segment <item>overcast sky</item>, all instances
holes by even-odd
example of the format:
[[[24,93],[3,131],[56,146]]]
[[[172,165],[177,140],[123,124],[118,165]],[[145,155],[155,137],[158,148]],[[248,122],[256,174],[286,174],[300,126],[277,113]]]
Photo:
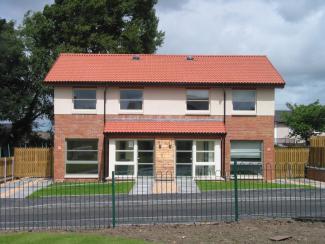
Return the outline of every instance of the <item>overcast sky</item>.
[[[285,89],[276,91],[276,105],[278,109],[284,109],[286,102],[297,103],[309,103],[318,99],[325,104],[325,0],[176,0],[160,0],[156,8],[159,19],[159,29],[163,30],[166,34],[163,46],[159,48],[158,53],[167,54],[264,54],[268,56],[274,65],[283,76],[287,83]],[[19,24],[27,10],[40,11],[45,4],[53,2],[50,0],[0,0],[0,18],[13,19]]]

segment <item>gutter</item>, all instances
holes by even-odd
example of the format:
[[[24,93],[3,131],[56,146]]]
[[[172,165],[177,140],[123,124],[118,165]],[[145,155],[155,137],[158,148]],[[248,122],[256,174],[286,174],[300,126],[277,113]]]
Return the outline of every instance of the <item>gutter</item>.
[[[226,138],[226,134],[225,134],[222,140],[222,169],[221,167],[223,176],[224,177],[226,176],[225,167],[225,151],[226,153],[225,147],[226,143],[225,142]],[[225,88],[223,88],[224,100],[224,113],[223,117],[225,129],[227,133],[226,126],[226,92]]]
[[[106,135],[107,134],[103,133],[104,134],[103,143],[103,160],[104,164],[103,168],[102,181],[104,181],[106,177],[106,170],[107,172],[106,165],[107,161],[106,156],[106,143],[107,145]],[[106,99],[107,101],[106,97],[107,89],[105,85],[104,92],[104,120],[103,131],[105,130],[106,118]]]

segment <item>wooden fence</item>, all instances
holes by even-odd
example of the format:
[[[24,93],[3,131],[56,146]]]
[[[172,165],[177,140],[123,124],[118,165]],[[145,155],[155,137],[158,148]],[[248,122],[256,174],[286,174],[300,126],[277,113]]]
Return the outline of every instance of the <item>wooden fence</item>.
[[[315,136],[311,138],[310,141],[310,146],[313,147],[325,147],[325,136]]]
[[[321,168],[325,168],[325,147],[311,147],[310,150],[310,155],[309,159],[308,166]]]
[[[53,156],[53,152],[52,148],[15,148],[14,153],[14,158],[15,162],[14,167],[14,177],[51,177],[52,175]]]
[[[5,158],[0,158],[0,179],[4,179],[8,177],[12,176],[13,170],[12,172],[12,167],[14,158],[12,157],[7,157]]]
[[[288,177],[292,178],[303,177],[305,176],[305,166],[308,162],[309,156],[309,148],[305,147],[280,148],[276,147],[275,150],[276,178],[281,178]]]

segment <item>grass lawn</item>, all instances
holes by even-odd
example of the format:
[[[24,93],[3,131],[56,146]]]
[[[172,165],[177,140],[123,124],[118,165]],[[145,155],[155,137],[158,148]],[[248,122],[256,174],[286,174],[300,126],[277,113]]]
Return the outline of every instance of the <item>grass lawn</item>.
[[[112,183],[54,183],[54,184],[39,190],[31,194],[28,198],[41,197],[54,196],[89,195],[108,194],[112,194]],[[132,188],[135,182],[131,181],[126,182],[119,182],[115,183],[115,193],[128,193]]]
[[[266,189],[287,188],[293,188],[306,189],[310,189],[314,187],[308,185],[288,184],[284,184],[267,182],[260,180],[238,180],[238,189]],[[230,190],[234,188],[234,181],[215,181],[199,180],[195,182],[201,191],[222,190]]]
[[[11,233],[9,234],[0,234],[0,243],[7,243],[12,244],[10,243],[21,244],[39,244],[37,243],[45,244],[43,243],[50,244],[66,244],[70,243],[77,244],[83,244],[94,243],[99,244],[104,243],[135,244],[142,244],[149,243],[141,240],[139,240],[122,238],[118,237],[113,237],[93,234],[77,233],[69,234],[63,233],[17,233],[13,234]]]

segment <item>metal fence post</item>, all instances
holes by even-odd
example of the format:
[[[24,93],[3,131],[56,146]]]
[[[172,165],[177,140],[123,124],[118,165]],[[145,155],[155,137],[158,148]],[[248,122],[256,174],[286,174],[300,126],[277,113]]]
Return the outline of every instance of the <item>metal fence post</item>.
[[[234,160],[233,168],[234,174],[234,202],[235,200],[234,204],[235,216],[235,221],[238,221],[239,219],[239,215],[238,198],[238,179],[237,174],[238,174],[237,170],[238,172],[237,164],[237,160]]]
[[[115,205],[115,173],[113,170],[112,175],[112,225],[114,229],[116,225]]]

